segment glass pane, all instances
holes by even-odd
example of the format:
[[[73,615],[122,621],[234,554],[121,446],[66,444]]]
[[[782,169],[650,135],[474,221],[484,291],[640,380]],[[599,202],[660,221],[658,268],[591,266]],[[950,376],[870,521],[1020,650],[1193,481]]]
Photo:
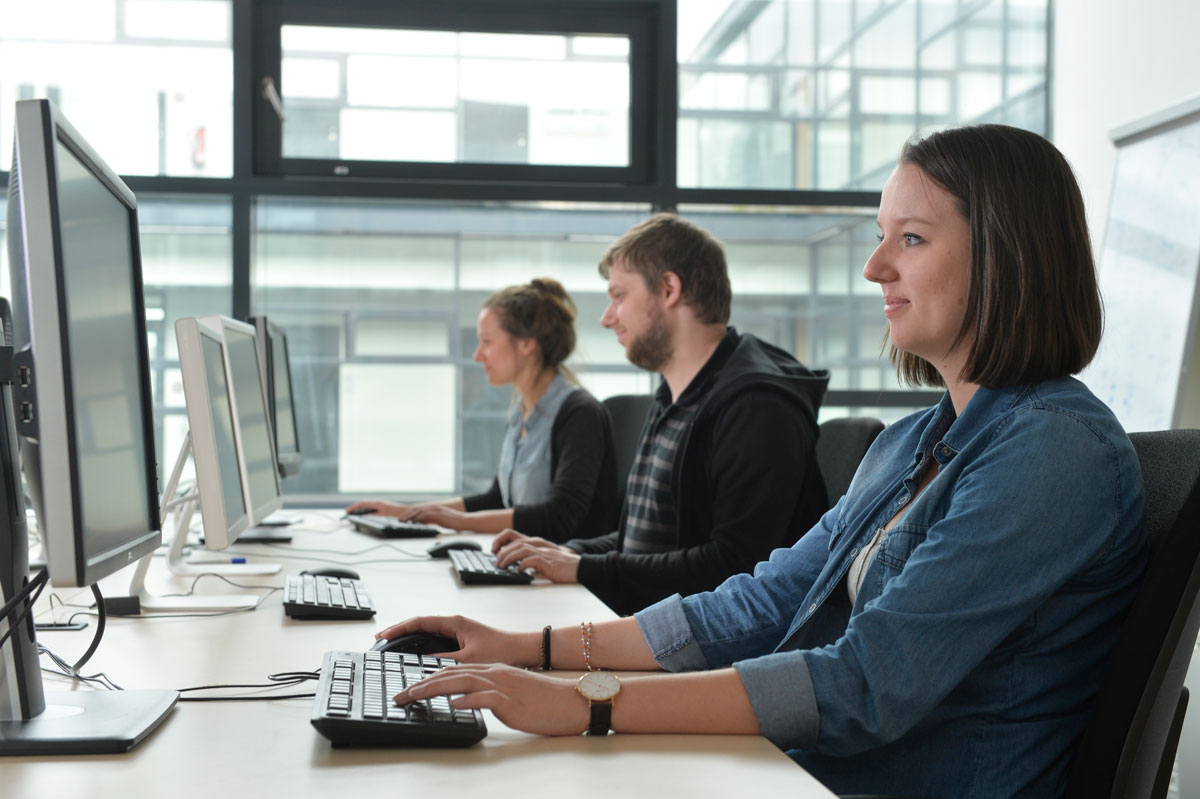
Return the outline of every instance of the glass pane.
[[[288,25],[282,27],[281,91],[287,116],[283,126],[283,157],[408,162],[458,162],[621,167],[630,165],[629,121],[630,91],[629,42],[626,37],[599,35],[541,35],[319,27]]]
[[[495,289],[549,275],[563,283],[577,306],[577,347],[567,365],[600,396],[649,390],[653,378],[630,365],[612,333],[598,324],[607,302],[606,284],[597,271],[598,260],[611,242],[648,213],[647,207],[435,204],[263,198],[255,207],[252,303],[255,312],[267,314],[288,332],[303,464],[299,474],[282,481],[285,494],[327,498],[341,492],[411,496],[449,495],[486,489],[495,473],[506,416],[513,400],[511,387],[490,387],[472,356],[476,346],[476,323],[482,303]],[[402,465],[377,463],[368,445],[394,452],[412,450],[417,439],[440,459],[413,475]]]
[[[772,0],[734,4],[715,0],[694,4],[679,3],[679,82],[677,177],[680,187],[776,189],[879,190],[888,175],[899,144],[924,127],[995,120],[1045,133],[1045,111],[1033,99],[1045,96],[1048,0],[965,2],[958,0]]]
[[[830,386],[837,389],[883,388],[895,390],[898,386],[892,370],[880,354],[881,333],[886,329],[878,287],[862,278],[862,266],[874,247],[864,243],[875,239],[875,208],[865,208],[855,212],[823,212],[752,207],[733,209],[708,206],[684,206],[680,213],[715,234],[725,245],[734,297],[731,323],[789,351],[810,367],[830,369],[835,379]]]
[[[0,141],[11,143],[14,101],[43,97],[54,101],[83,136],[119,174],[225,177],[232,176],[232,65],[230,0],[125,0],[40,0],[36,3],[0,0]],[[10,160],[10,147],[0,157],[6,169]]]
[[[452,493],[455,483],[454,453],[455,417],[455,369],[447,365],[342,364],[339,370],[338,406],[340,413],[338,460],[340,465],[338,488],[339,493],[381,492],[390,494],[400,490],[429,493]],[[400,452],[421,453],[416,457],[397,457]]]
[[[226,197],[178,197],[144,194],[138,195],[140,236],[149,347],[148,351],[152,377],[160,482],[174,464],[187,427],[174,326],[175,320],[182,317],[232,313],[232,205]],[[191,466],[184,476],[190,480]]]

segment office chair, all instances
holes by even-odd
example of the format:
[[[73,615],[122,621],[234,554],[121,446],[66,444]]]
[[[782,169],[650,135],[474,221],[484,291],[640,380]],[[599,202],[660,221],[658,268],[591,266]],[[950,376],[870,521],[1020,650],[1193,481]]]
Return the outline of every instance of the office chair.
[[[653,400],[653,394],[642,395],[615,395],[602,400],[602,404],[608,409],[612,422],[614,450],[617,472],[617,492],[618,508],[623,508],[626,484],[637,450],[648,411]]]
[[[1144,486],[1148,560],[1142,582],[1122,626],[1089,720],[1076,748],[1063,799],[1163,799],[1166,795],[1189,694],[1183,685],[1200,625],[1200,434],[1200,430],[1189,429],[1134,433],[1130,436],[1139,457]],[[878,796],[847,795],[841,799],[886,799]]]
[[[819,425],[819,434],[816,446],[817,462],[825,482],[827,497],[827,507],[832,507],[848,488],[862,458],[873,441],[884,428],[884,423],[876,418],[863,416],[859,417],[841,417],[827,420]]]
[[[1145,489],[1145,518],[1149,557],[1141,585],[1126,618],[1093,708],[1093,715],[1078,744],[1065,799],[1162,799],[1166,794],[1189,694],[1183,685],[1200,624],[1197,596],[1200,591],[1200,430],[1169,430],[1130,434],[1140,461]]]

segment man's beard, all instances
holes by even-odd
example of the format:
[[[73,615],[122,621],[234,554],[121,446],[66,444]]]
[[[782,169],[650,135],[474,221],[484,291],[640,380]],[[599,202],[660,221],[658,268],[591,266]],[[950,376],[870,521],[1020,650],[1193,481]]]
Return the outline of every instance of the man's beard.
[[[649,328],[630,343],[627,353],[628,360],[636,366],[649,371],[658,372],[668,363],[673,355],[673,344],[671,338],[671,332],[666,322],[665,314],[655,305],[651,315]]]

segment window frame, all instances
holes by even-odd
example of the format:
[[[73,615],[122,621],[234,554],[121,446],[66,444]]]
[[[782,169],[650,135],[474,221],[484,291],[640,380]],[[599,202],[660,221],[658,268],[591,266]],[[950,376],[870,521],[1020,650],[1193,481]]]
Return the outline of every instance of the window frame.
[[[256,32],[254,127],[255,173],[262,176],[337,179],[399,179],[441,184],[460,184],[467,192],[471,183],[582,184],[617,186],[643,186],[659,182],[662,160],[655,134],[656,124],[651,109],[661,102],[658,77],[663,50],[655,44],[662,5],[658,0],[565,0],[505,3],[503,16],[496,13],[498,4],[471,0],[442,0],[436,5],[406,0],[385,4],[353,0],[333,6],[311,0],[266,0],[256,6],[254,27]],[[618,167],[462,162],[375,161],[284,157],[282,121],[262,89],[268,79],[281,93],[281,31],[284,25],[313,25],[520,34],[613,34],[629,38],[629,165]],[[595,14],[597,4],[606,5],[605,14]]]

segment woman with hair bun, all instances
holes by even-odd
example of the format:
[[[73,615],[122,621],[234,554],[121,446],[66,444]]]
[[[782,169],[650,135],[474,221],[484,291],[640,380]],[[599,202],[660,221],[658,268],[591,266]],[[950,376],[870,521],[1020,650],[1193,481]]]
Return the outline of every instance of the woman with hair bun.
[[[551,278],[537,278],[526,284],[503,288],[486,299],[477,322],[478,345],[473,358],[483,366],[490,386],[512,385],[519,400],[511,412],[505,434],[498,471],[489,491],[471,496],[413,504],[377,500],[354,503],[347,511],[363,510],[460,530],[494,533],[509,527],[554,541],[600,535],[615,529],[617,516],[617,481],[611,424],[606,409],[579,384],[565,363],[574,348],[576,307],[561,283]]]

